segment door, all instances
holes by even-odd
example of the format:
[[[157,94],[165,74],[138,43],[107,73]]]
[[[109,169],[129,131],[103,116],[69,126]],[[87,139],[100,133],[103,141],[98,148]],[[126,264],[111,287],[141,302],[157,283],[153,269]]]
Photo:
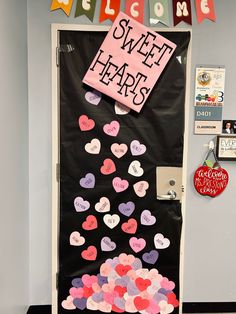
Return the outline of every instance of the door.
[[[156,167],[181,168],[183,163],[183,147],[185,112],[186,61],[190,35],[189,31],[161,31],[160,34],[177,44],[177,49],[161,76],[141,112],[137,113],[121,106],[112,99],[90,88],[82,83],[83,78],[106,35],[105,31],[80,31],[60,30],[59,35],[59,48],[60,52],[59,73],[60,94],[59,99],[59,161],[60,165],[59,186],[59,200],[58,249],[57,253],[58,261],[57,313],[79,312],[91,313],[95,312],[130,313],[179,313],[179,294],[180,246],[182,222],[181,201],[172,199],[168,200],[157,199],[156,180]]]

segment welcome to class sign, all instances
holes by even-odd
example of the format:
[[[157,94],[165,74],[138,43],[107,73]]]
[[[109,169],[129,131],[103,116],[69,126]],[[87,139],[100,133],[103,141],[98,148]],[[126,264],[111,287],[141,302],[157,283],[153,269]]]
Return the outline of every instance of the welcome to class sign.
[[[83,80],[84,83],[105,94],[136,111],[140,112],[150,93],[176,48],[175,44],[130,17],[122,12],[120,12],[96,55]]]

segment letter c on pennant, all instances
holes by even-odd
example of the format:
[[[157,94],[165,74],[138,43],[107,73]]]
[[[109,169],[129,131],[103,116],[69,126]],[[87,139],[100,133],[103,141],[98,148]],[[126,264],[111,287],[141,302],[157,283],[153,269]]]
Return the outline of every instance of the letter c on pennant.
[[[137,2],[135,2],[131,5],[130,12],[133,18],[134,16],[135,18],[139,16],[139,11],[135,9],[135,8],[139,6],[139,3]]]

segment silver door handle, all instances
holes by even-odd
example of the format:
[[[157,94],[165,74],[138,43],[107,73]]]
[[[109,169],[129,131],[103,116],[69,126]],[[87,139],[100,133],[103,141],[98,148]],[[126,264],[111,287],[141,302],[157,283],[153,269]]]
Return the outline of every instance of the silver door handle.
[[[157,195],[157,199],[162,200],[174,200],[176,198],[177,194],[174,190],[169,190],[167,194],[165,195]]]

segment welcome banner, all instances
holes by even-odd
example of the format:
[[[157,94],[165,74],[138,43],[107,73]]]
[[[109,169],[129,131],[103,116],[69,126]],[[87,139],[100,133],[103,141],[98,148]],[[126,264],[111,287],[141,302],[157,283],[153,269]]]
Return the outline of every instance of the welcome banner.
[[[75,7],[75,18],[84,15],[92,22],[94,22],[95,12],[99,12],[98,20],[101,23],[108,19],[114,22],[120,11],[124,11],[127,15],[141,23],[144,23],[144,18],[145,8],[148,8],[150,27],[160,23],[167,26],[170,26],[170,16],[173,15],[173,25],[175,26],[181,22],[184,22],[192,25],[192,11],[194,7],[196,11],[196,16],[198,23],[202,23],[206,18],[214,22],[216,21],[216,17],[214,5],[214,0],[172,0],[172,4],[171,8],[168,0],[127,0],[121,3],[121,0],[101,0],[100,9],[97,5],[97,0],[77,0],[77,2],[73,0],[52,0],[51,7],[51,11],[60,9],[64,11],[67,16],[70,16],[72,10],[73,2],[76,2]],[[195,6],[190,3],[195,1]],[[122,9],[120,8],[122,3]]]

